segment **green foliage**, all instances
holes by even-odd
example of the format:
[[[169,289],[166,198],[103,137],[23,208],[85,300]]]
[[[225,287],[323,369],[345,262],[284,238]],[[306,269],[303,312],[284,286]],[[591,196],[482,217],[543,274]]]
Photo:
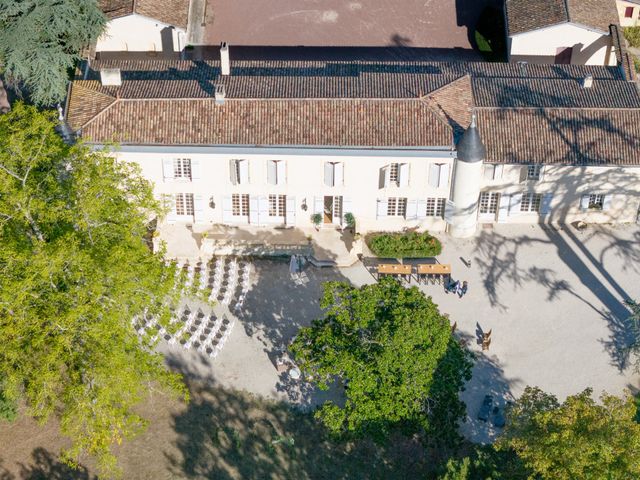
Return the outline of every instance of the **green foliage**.
[[[0,388],[0,420],[3,420],[11,422],[15,420],[17,416],[17,405],[14,399],[8,398],[5,393],[4,389]]]
[[[495,62],[504,62],[506,58],[506,49],[504,19],[501,11],[495,8],[487,7],[480,15],[475,28],[474,36],[477,48],[486,61]]]
[[[630,309],[631,313],[628,319],[631,324],[631,328],[630,328],[633,339],[630,344],[629,348],[629,352],[632,356],[634,360],[634,365],[636,373],[640,373],[640,303],[632,300],[626,300],[625,305]]]
[[[316,213],[311,215],[311,221],[315,226],[319,226],[321,224],[322,220],[322,215],[318,213]]]
[[[176,301],[179,293],[175,288],[175,267],[165,265],[161,255],[151,253],[144,239],[148,219],[161,211],[150,184],[140,176],[137,166],[119,162],[103,152],[95,152],[85,145],[66,145],[54,131],[56,115],[17,103],[11,112],[0,117],[0,334],[3,344],[0,354],[0,373],[7,398],[24,400],[31,415],[44,422],[53,414],[60,418],[62,432],[71,438],[73,444],[65,453],[65,459],[72,464],[82,453],[95,455],[103,473],[113,473],[116,469],[111,447],[141,431],[146,423],[132,409],[155,388],[177,395],[188,396],[180,377],[167,371],[160,355],[153,352],[150,337],[139,339],[131,322],[145,311],[158,316],[160,323],[167,326],[170,315],[168,305]]]
[[[471,363],[469,355],[451,335],[449,321],[440,314],[434,303],[415,287],[406,289],[393,279],[387,278],[376,284],[355,288],[346,283],[336,282],[325,282],[321,305],[326,311],[323,318],[315,320],[311,326],[300,330],[291,348],[292,352],[300,366],[321,388],[325,388],[336,378],[347,386],[344,408],[327,401],[316,414],[331,432],[337,435],[370,436],[377,441],[384,441],[395,428],[407,433],[425,430],[429,441],[451,442],[458,439],[456,431],[458,422],[465,412],[464,404],[458,399],[458,394],[471,375]]]
[[[636,26],[637,27],[627,27],[623,28],[623,32],[624,36],[631,47],[640,48],[640,27]]]
[[[512,448],[526,465],[541,477],[560,480],[579,479],[631,479],[640,478],[640,426],[635,420],[636,408],[632,396],[621,398],[602,393],[599,404],[593,401],[591,389],[587,389],[579,394],[568,397],[562,405],[553,395],[549,395],[537,388],[527,387],[519,400],[509,409],[507,425],[499,443],[499,448]]]
[[[409,232],[407,233],[373,233],[366,236],[367,245],[374,254],[379,257],[404,258],[410,258],[433,257],[439,255],[442,250],[442,246],[439,240],[428,233]]]
[[[350,212],[348,212],[344,214],[344,220],[348,228],[350,228],[354,229],[356,223],[354,215]]]
[[[82,49],[94,42],[105,29],[106,19],[94,0],[0,0],[0,66],[9,80],[18,85],[25,85],[33,102],[39,105],[51,105],[62,100],[65,96],[69,69],[73,68]]]
[[[461,458],[450,458],[444,468],[444,472],[439,476],[439,480],[524,480],[530,478],[530,472],[525,468],[513,450],[498,451],[491,445],[474,445],[473,450],[470,454]]]

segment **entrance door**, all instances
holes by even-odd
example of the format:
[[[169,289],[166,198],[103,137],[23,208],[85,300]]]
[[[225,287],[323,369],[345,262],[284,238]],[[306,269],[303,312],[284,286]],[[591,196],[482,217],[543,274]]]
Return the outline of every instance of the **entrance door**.
[[[491,221],[495,221],[499,203],[500,195],[498,192],[483,192],[480,194],[478,214],[480,220]]]
[[[323,224],[329,224],[333,223],[333,196],[324,196]]]

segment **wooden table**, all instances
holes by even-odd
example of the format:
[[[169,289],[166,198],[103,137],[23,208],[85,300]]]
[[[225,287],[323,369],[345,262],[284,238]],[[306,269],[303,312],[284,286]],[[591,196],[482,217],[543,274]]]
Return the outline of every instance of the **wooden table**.
[[[412,265],[392,264],[379,264],[377,267],[378,278],[384,275],[403,276],[405,280],[410,281],[411,276],[412,272]]]
[[[430,279],[434,280],[432,281],[438,280],[439,283],[441,279],[446,279],[450,278],[451,272],[451,264],[421,264],[417,266],[417,271],[418,283],[422,280],[426,282]]]

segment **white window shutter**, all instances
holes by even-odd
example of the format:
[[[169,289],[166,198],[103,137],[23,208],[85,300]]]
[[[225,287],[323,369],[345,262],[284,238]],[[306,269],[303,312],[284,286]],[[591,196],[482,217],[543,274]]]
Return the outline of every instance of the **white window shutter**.
[[[602,210],[605,211],[609,210],[611,207],[612,195],[610,194],[606,195],[605,195],[603,199],[603,203]]]
[[[584,211],[588,210],[590,194],[586,194],[581,196],[580,205],[580,209]]]
[[[286,184],[286,162],[283,160],[281,160],[276,162],[277,174],[277,185],[282,185]]]
[[[334,185],[337,186],[342,186],[344,182],[344,163],[342,162],[338,162],[334,163]]]
[[[313,213],[316,214],[322,214],[324,210],[323,203],[323,197],[317,197],[314,197],[314,209]]]
[[[409,220],[413,220],[417,219],[417,205],[418,201],[416,200],[408,200],[407,202],[405,219]]]
[[[519,179],[520,183],[527,181],[528,175],[528,167],[529,166],[525,165],[520,168],[520,175]]]
[[[324,182],[325,186],[329,187],[333,187],[334,185],[334,164],[330,162],[325,162],[324,165]]]
[[[442,164],[441,163],[440,168],[438,183],[438,187],[441,188],[445,187],[448,185],[449,177],[449,164]]]
[[[505,194],[500,194],[499,200],[498,219],[498,223],[505,223],[508,219],[510,200],[510,196]]]
[[[164,197],[166,201],[166,205],[169,209],[166,220],[168,224],[172,224],[177,221],[176,208],[176,204],[175,195],[168,195]]]
[[[444,217],[445,221],[449,224],[453,224],[453,219],[456,209],[456,207],[452,200],[446,200],[444,213]]]
[[[256,195],[251,195],[249,202],[249,224],[259,224],[259,199]]]
[[[163,179],[165,182],[169,182],[173,181],[175,177],[174,166],[174,162],[172,158],[163,158]]]
[[[191,179],[194,180],[199,180],[201,177],[201,163],[199,159],[192,159],[190,160],[191,164]]]
[[[249,182],[249,161],[247,160],[238,160],[239,170],[239,176],[238,183],[243,184],[248,184]]]
[[[543,215],[547,215],[551,213],[551,205],[553,198],[553,194],[549,193],[547,193],[542,196],[540,207],[540,214]]]
[[[417,201],[416,212],[416,217],[419,219],[423,219],[427,217],[426,212],[427,208],[427,204],[426,200],[419,200]]]
[[[194,197],[194,223],[200,223],[204,222],[204,201],[202,195],[196,194]]]
[[[539,175],[539,181],[542,181],[544,177],[545,171],[545,166],[543,165],[540,166]]]
[[[285,222],[287,226],[291,226],[295,225],[295,220],[296,212],[295,208],[296,206],[296,202],[295,197],[287,196],[286,199],[286,213]]]
[[[377,202],[377,213],[376,218],[382,218],[387,216],[388,201],[385,199],[378,199]]]
[[[222,217],[223,223],[229,224],[233,222],[232,198],[231,196],[224,196],[222,204]]]
[[[484,167],[484,179],[488,181],[494,180],[495,176],[495,169],[497,165],[493,164],[484,164],[483,169]]]
[[[233,185],[237,185],[239,182],[239,177],[238,173],[239,169],[238,164],[239,160],[230,159],[229,164],[230,180]]]
[[[260,196],[258,199],[258,223],[261,225],[265,225],[269,220],[269,208],[268,197],[264,196]]]
[[[387,188],[389,183],[390,173],[389,166],[385,166],[380,168],[379,173],[379,187],[380,189],[384,188]]]
[[[398,183],[400,187],[405,187],[409,185],[409,172],[410,164],[406,163],[401,163],[403,164],[399,164],[399,179]]]
[[[497,180],[502,178],[504,165],[502,164],[495,164],[494,167],[493,176],[493,180]]]
[[[439,184],[440,172],[440,166],[441,165],[432,163],[431,165],[430,163],[429,174],[429,185],[434,188],[438,188]]]
[[[277,181],[277,170],[276,161],[272,160],[268,160],[267,163],[267,183],[271,185],[276,185]]]
[[[510,196],[509,209],[509,216],[516,216],[520,214],[521,212],[522,194],[518,193],[517,194],[513,194]]]

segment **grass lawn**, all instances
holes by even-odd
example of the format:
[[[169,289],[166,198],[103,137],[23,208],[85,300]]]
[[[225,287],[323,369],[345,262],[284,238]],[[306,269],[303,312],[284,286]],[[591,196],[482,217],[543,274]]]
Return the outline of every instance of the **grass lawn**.
[[[118,447],[117,453],[124,471],[123,478],[140,479],[181,478],[198,479],[385,479],[430,478],[429,460],[418,442],[404,438],[395,439],[385,448],[366,442],[337,443],[331,440],[311,415],[291,410],[286,404],[261,400],[244,393],[199,384],[192,386],[192,401],[186,406],[156,395],[142,406],[141,413],[150,420],[149,428],[143,435]],[[94,471],[89,461],[79,471],[71,471],[57,461],[57,453],[67,443],[58,434],[55,422],[39,428],[33,421],[23,417],[12,424],[4,424],[0,430],[0,478],[40,478],[93,479]],[[30,472],[28,477],[22,476],[22,472]]]
[[[640,47],[640,27],[624,27],[623,30],[624,37],[625,37],[631,47],[636,47],[636,48]]]

